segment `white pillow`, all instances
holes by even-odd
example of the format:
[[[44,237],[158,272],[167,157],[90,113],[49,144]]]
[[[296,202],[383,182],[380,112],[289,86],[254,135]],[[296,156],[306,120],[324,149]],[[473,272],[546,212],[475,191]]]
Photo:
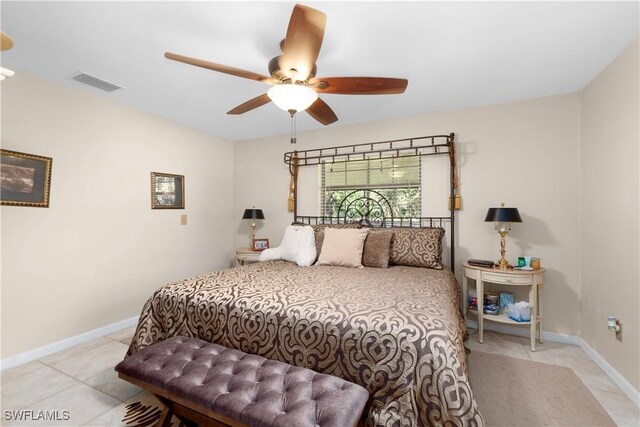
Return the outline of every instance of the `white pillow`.
[[[262,251],[259,256],[259,261],[265,261],[280,260],[282,259],[281,254],[281,249],[280,247],[276,247],[274,248],[268,248]]]
[[[285,229],[285,233],[280,246],[262,251],[259,258],[260,261],[278,260],[279,259],[294,262],[299,266],[309,266],[313,264],[316,258],[315,238],[313,228],[309,226],[289,226]]]

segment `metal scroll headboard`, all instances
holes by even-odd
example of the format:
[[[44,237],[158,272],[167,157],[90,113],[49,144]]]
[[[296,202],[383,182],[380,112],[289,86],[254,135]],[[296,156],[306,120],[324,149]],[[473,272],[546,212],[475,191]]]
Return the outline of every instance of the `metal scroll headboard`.
[[[339,206],[335,216],[309,216],[299,215],[297,211],[297,189],[298,167],[330,163],[415,156],[448,155],[450,160],[449,176],[450,182],[450,198],[454,201],[455,160],[454,133],[447,135],[437,135],[360,144],[284,153],[284,162],[288,164],[293,178],[294,202],[294,222],[309,224],[331,224],[359,222],[369,226],[378,227],[443,227],[449,222],[450,252],[450,265],[453,271],[455,263],[455,205],[451,203],[449,216],[403,217],[398,215],[389,201],[380,193],[374,190],[354,190],[345,197]]]
[[[362,222],[370,226],[384,226],[387,212],[393,212],[393,208],[387,199],[381,194],[374,190],[357,190],[348,194],[342,201],[338,208],[338,216],[343,216],[346,220]]]

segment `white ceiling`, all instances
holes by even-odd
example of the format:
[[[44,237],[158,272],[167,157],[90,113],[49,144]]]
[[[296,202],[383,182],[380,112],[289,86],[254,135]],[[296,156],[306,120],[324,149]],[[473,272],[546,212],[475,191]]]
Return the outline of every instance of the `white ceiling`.
[[[365,96],[327,95],[322,97],[333,108],[340,120],[331,126],[580,91],[639,35],[639,2],[304,2],[328,15],[324,42],[318,61],[318,76],[378,76],[408,78],[409,86],[403,95]],[[14,49],[2,53],[2,65],[49,79],[164,117],[231,141],[290,132],[289,116],[272,103],[239,116],[225,115],[231,108],[266,91],[267,85],[167,60],[162,55],[169,51],[266,74],[269,59],[279,54],[279,41],[284,37],[294,2],[27,2],[1,2],[1,29],[15,40]],[[109,94],[80,84],[69,78],[80,70],[123,86],[127,89]],[[298,114],[298,131],[324,127],[305,114]]]

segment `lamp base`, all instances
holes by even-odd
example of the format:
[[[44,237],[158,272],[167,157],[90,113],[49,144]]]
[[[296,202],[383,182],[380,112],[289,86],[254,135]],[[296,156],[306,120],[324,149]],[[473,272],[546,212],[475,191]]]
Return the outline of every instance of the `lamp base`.
[[[252,230],[249,248],[252,250],[254,250],[253,245],[253,241],[255,240],[256,236],[256,227],[257,225],[255,221],[254,220],[251,224]]]
[[[500,243],[501,251],[501,257],[499,261],[498,260],[498,265],[500,270],[506,270],[510,267],[509,266],[508,262],[505,257],[506,251],[505,236],[506,238],[507,231],[500,231],[499,233],[501,237]]]

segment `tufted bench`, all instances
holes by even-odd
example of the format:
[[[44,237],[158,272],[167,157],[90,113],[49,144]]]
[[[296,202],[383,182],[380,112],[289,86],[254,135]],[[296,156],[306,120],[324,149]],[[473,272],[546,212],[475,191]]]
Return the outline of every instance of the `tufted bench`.
[[[169,426],[171,418],[175,415],[188,425],[221,426],[286,426],[297,427],[354,426],[358,422],[368,398],[368,393],[363,387],[333,376],[271,360],[193,338],[178,336],[160,342],[143,349],[119,363],[115,369],[121,378],[145,389],[156,395],[166,405],[157,426]]]

